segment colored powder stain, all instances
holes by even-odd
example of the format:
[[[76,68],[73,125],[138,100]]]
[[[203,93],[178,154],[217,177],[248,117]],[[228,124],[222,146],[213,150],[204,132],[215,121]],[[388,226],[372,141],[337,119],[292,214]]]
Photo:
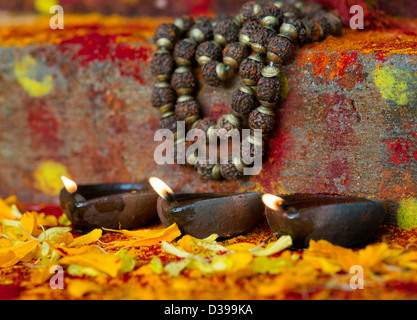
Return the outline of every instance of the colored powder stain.
[[[384,53],[380,52],[379,52],[375,54],[375,58],[376,60],[381,62],[383,63],[387,61],[385,58],[385,57]]]
[[[330,74],[330,79],[334,79],[336,76],[343,77],[347,69],[356,62],[358,54],[357,52],[351,52],[353,53],[346,52],[342,52],[336,56],[339,57],[335,59],[334,63],[331,67],[332,70]]]
[[[196,1],[191,1],[192,6],[191,7],[191,13],[194,15],[206,15],[210,13],[210,9],[209,9],[211,1],[212,0],[200,0]]]
[[[310,62],[312,66],[313,75],[323,77],[327,77],[332,80],[338,77],[344,77],[345,73],[350,66],[354,65],[357,60],[358,54],[357,52],[336,52],[331,54],[327,53],[319,52],[314,52],[308,57],[307,61],[301,58],[300,66],[306,62]]]
[[[34,8],[37,12],[45,14],[49,14],[50,12],[50,8],[55,5],[59,5],[59,0],[35,0],[34,3]]]
[[[143,85],[143,81],[140,77],[140,61],[148,61],[152,49],[148,46],[136,47],[132,45],[128,45],[118,44],[116,35],[103,35],[94,32],[81,36],[77,36],[71,39],[61,42],[64,46],[68,44],[77,44],[81,47],[73,58],[74,61],[79,61],[81,65],[85,66],[94,61],[104,61],[109,60],[118,64],[121,76],[131,76],[137,79]]]
[[[409,230],[417,227],[417,199],[415,198],[408,198],[400,201],[399,206],[399,208],[397,212],[397,221],[398,225],[400,228]]]
[[[37,146],[46,146],[52,150],[56,150],[61,146],[61,142],[58,138],[58,130],[59,124],[57,119],[51,109],[46,106],[44,101],[35,102],[32,105],[28,112],[27,122],[30,129],[33,140]]]
[[[47,74],[46,66],[35,59],[29,55],[25,55],[20,59],[16,59],[14,69],[14,73],[17,79],[20,84],[31,97],[41,97],[46,95],[51,92],[54,86],[53,83],[53,78],[51,74]]]
[[[273,193],[284,193],[286,192],[284,184],[279,177],[281,177],[280,170],[285,164],[284,159],[286,158],[292,142],[289,132],[283,132],[278,134],[273,138],[268,141],[262,141],[269,144],[269,149],[268,160],[262,164],[262,170],[260,174],[251,177],[251,180],[254,182],[255,186],[254,190],[259,191]]]
[[[317,76],[321,76],[325,77],[326,75],[326,69],[329,65],[331,62],[330,56],[324,53],[319,52],[321,53],[313,53],[310,57],[310,61],[312,65],[313,74]]]
[[[389,160],[390,161],[397,164],[401,164],[413,161],[413,156],[411,152],[410,147],[407,140],[405,139],[399,139],[394,142],[387,142],[387,150],[391,152],[391,156]]]
[[[63,186],[60,177],[65,176],[69,177],[68,171],[64,165],[60,163],[51,160],[47,160],[41,162],[33,172],[34,183],[34,187],[38,190],[48,195],[54,196],[58,195]]]
[[[408,104],[412,98],[414,94],[414,90],[417,84],[416,75],[409,71],[397,69],[392,66],[384,66],[382,67],[378,66],[373,73],[374,83],[378,88],[383,98],[390,101],[394,102],[398,105],[402,106]]]

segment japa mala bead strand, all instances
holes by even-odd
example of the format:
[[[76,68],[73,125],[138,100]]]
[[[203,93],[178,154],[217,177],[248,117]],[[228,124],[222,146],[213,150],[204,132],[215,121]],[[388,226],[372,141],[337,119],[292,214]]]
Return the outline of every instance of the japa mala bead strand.
[[[276,122],[275,111],[280,103],[282,65],[290,63],[296,49],[310,42],[321,41],[330,35],[337,36],[341,35],[343,25],[340,18],[317,5],[312,4],[306,5],[301,1],[289,0],[263,0],[263,3],[252,1],[245,2],[237,15],[219,14],[212,19],[208,17],[198,17],[195,21],[192,16],[185,15],[177,18],[171,23],[163,23],[156,29],[153,39],[158,48],[151,62],[151,71],[155,76],[157,81],[152,92],[151,105],[163,113],[159,123],[160,128],[169,129],[174,131],[175,149],[186,150],[192,142],[176,136],[177,121],[185,121],[186,130],[201,129],[207,141],[219,138],[227,138],[232,129],[241,130],[246,124],[252,132],[241,144],[240,157],[229,156],[226,163],[219,163],[219,157],[213,161],[202,161],[197,153],[190,154],[186,160],[185,165],[194,167],[201,178],[209,179],[239,179],[243,177],[245,163],[259,153],[264,157],[267,149],[266,141],[274,131]],[[192,69],[196,61],[201,70],[203,83],[217,87],[229,80],[237,72],[244,82],[233,94],[230,112],[221,116],[217,121],[204,117],[200,104],[195,96],[198,85],[198,80]]]

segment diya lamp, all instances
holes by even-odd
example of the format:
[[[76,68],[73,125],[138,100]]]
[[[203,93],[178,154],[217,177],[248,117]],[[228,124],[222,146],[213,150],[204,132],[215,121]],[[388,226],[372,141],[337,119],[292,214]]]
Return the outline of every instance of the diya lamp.
[[[271,194],[265,194],[262,199],[266,207],[265,212],[267,220],[272,230],[279,235],[290,235],[295,246],[299,248],[305,248],[309,246],[310,239],[317,240],[323,239],[340,246],[347,247],[357,247],[365,244],[383,221],[386,213],[384,202],[376,199],[361,197],[336,194],[301,194],[280,195],[279,197]]]
[[[234,236],[249,231],[264,215],[264,205],[261,198],[262,193],[254,192],[228,193],[174,193],[164,182],[157,178],[150,178],[149,182],[155,190],[160,196],[157,202],[157,210],[159,218],[165,227],[167,227],[175,222],[182,232],[198,238],[204,238],[216,233],[220,237],[225,237]]]
[[[156,204],[158,196],[147,182],[143,183],[122,183],[90,184],[77,186],[75,182],[65,177],[61,177],[65,187],[60,191],[60,204],[62,209],[78,232],[87,232],[95,228],[124,229],[128,229],[138,227],[147,223],[156,215]]]

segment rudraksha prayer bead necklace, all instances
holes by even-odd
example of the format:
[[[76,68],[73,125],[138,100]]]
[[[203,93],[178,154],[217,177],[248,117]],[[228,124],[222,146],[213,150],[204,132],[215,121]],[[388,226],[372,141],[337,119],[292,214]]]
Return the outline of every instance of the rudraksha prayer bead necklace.
[[[340,18],[315,4],[306,6],[300,1],[280,1],[246,2],[235,17],[221,14],[211,19],[207,17],[200,17],[195,20],[190,15],[177,18],[171,23],[163,23],[157,29],[154,35],[154,40],[159,49],[151,62],[151,72],[156,76],[157,82],[152,93],[152,106],[161,110],[160,128],[176,131],[178,121],[184,121],[187,129],[198,128],[209,134],[209,129],[240,129],[245,118],[252,132],[249,138],[250,150],[240,150],[244,153],[253,153],[253,149],[262,146],[262,156],[265,152],[265,141],[274,129],[276,109],[279,105],[281,88],[280,75],[281,70],[278,66],[286,64],[293,56],[296,48],[310,42],[323,40],[329,35],[340,36],[343,28]],[[197,79],[192,68],[196,62],[200,66],[204,83],[216,87],[221,85],[235,73],[239,73],[244,84],[234,92],[231,105],[231,112],[220,117],[216,123],[208,118],[202,118],[201,108],[194,94],[197,86]],[[196,156],[186,159],[186,165],[194,166],[201,177],[209,179],[237,179],[242,177],[244,165],[242,158],[233,158],[226,164],[200,164]],[[262,130],[262,139],[256,139],[254,129]],[[191,144],[178,138],[174,144],[185,143],[185,148]]]

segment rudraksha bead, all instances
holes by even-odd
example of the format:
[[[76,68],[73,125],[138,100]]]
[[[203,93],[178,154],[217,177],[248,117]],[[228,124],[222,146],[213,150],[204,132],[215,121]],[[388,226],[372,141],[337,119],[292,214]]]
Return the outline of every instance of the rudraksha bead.
[[[248,46],[249,46],[252,41],[253,34],[262,28],[260,24],[256,21],[252,20],[244,23],[240,31],[239,36],[239,41]]]
[[[256,137],[255,135],[251,134],[243,141],[242,140],[241,149],[241,157],[244,163],[248,163],[251,159],[252,160],[255,155],[259,154],[263,158],[266,153],[267,145],[262,137],[263,136]]]
[[[195,23],[207,23],[211,24],[212,20],[213,19],[207,16],[200,16],[196,19]]]
[[[317,20],[318,23],[321,29],[320,38],[319,36],[319,41],[321,41],[327,38],[330,34],[332,30],[332,26],[330,22],[326,16],[322,15]]]
[[[284,2],[280,5],[274,4],[276,5],[280,8],[283,13],[284,17],[293,18],[300,18],[302,15],[301,11],[295,4],[286,2]]]
[[[212,128],[215,124],[215,122],[211,119],[206,117],[198,120],[193,124],[192,128],[195,129],[199,129],[206,133],[211,126]]]
[[[259,101],[262,105],[273,108],[279,102],[280,98],[280,91],[281,87],[279,78],[278,78],[280,70],[275,66],[266,66],[262,71],[262,76],[259,81],[257,87],[257,93]]]
[[[231,76],[232,70],[230,66],[226,65],[225,64],[215,60],[213,60],[203,66],[202,71],[203,78],[204,80],[208,85],[216,87],[219,86]]]
[[[220,117],[217,122],[217,127],[218,131],[217,132],[220,139],[225,139],[227,135],[228,136],[230,131],[234,129],[240,129],[242,123],[241,119],[232,113],[228,113]],[[225,131],[223,130],[218,130],[221,129],[225,129]]]
[[[240,28],[239,27],[233,20],[224,20],[219,22],[214,26],[213,30],[214,40],[224,46],[228,43],[234,42],[238,40]]]
[[[158,47],[163,48],[172,49],[175,44],[178,40],[180,35],[180,31],[176,25],[169,23],[161,23],[157,28],[154,34],[153,38]]]
[[[167,129],[171,131],[175,134],[176,134],[177,128],[177,118],[174,112],[171,111],[169,112],[164,113],[159,121],[159,128],[162,129]]]
[[[222,52],[221,48],[222,49],[220,45],[213,41],[206,41],[198,45],[195,56],[197,61],[200,66],[202,66],[206,64],[211,61],[220,59]]]
[[[314,23],[313,23],[308,19],[301,19],[303,25],[305,29],[305,35],[303,36],[298,35],[301,42],[302,40],[302,44],[308,43],[312,41],[312,29],[310,28],[314,27]]]
[[[186,124],[190,124],[194,122],[198,119],[200,118],[200,114],[201,110],[200,106],[198,102],[194,97],[187,95],[181,95],[177,100],[177,102],[175,106],[175,113],[177,117],[177,119],[181,121],[185,121]]]
[[[165,82],[161,82],[156,84],[153,90],[151,98],[151,102],[152,106],[159,109],[163,113],[168,111],[174,107],[177,97],[175,90],[172,87],[169,83]]]
[[[236,180],[242,178],[243,174],[243,170],[244,166],[242,161],[239,156],[235,158],[230,157],[227,164],[221,164],[221,168],[220,171],[222,176],[227,180]]]
[[[257,17],[262,7],[262,5],[261,4],[254,1],[249,1],[245,3],[244,3],[241,8],[240,13],[241,20],[244,22],[251,20],[255,20]]]
[[[267,55],[268,59],[278,64],[285,64],[293,56],[295,49],[294,44],[288,38],[281,35],[277,35],[271,39],[267,47]]]
[[[280,8],[277,7],[273,5],[268,5],[270,6],[264,6],[260,11],[257,17],[258,20],[260,24],[264,27],[276,28],[280,26],[283,20],[283,13]]]
[[[242,78],[242,81],[247,85],[251,86],[255,86],[259,80],[260,79],[262,70],[264,66],[264,59],[261,55],[257,54],[253,54],[248,57],[249,58],[244,59],[240,65],[239,71]]]
[[[273,130],[275,122],[275,116],[273,112],[270,108],[264,106],[260,106],[251,112],[249,118],[249,126],[251,130],[256,130],[254,129],[262,130],[262,134],[265,135],[271,133]]]
[[[173,71],[175,67],[175,63],[172,57],[172,56],[168,50],[158,50],[155,54],[151,61],[151,71],[153,75],[156,75],[157,80],[160,81],[165,81],[169,80]]]
[[[177,65],[191,65],[194,59],[195,54],[197,46],[196,42],[192,40],[187,38],[179,41],[176,44],[173,51],[173,56],[175,61]]]
[[[234,20],[234,19],[231,15],[224,13],[218,13],[211,21],[211,25],[214,27],[219,23],[226,20]]]
[[[247,47],[243,44],[239,42],[232,42],[234,43],[230,43],[224,48],[223,53],[223,63],[230,66],[233,69],[238,69],[240,64],[249,54],[250,53],[248,47]]]
[[[205,179],[210,179],[217,180],[221,178],[220,168],[220,164],[209,164],[207,160],[205,164],[200,163],[197,158],[196,164],[195,162],[195,167],[199,176]]]
[[[195,164],[196,158],[193,154],[187,158],[187,151],[189,148],[194,142],[192,141],[187,141],[183,138],[176,139],[176,140],[174,144],[174,160],[176,164],[191,166]]]
[[[209,40],[213,37],[213,29],[211,23],[205,20],[201,20],[201,21],[196,22],[190,31],[190,37],[195,41],[199,43]]]
[[[190,68],[185,66],[182,66],[176,69],[175,69],[171,79],[171,84],[175,91],[180,95],[184,95],[189,94],[193,92],[195,87],[196,87],[197,81],[193,73]]]
[[[314,42],[319,41],[322,32],[321,27],[317,21],[318,20],[312,19],[305,19],[303,21],[305,25],[310,31],[310,42]]]
[[[173,22],[173,24],[177,26],[181,33],[185,33],[191,29],[191,28],[194,24],[195,23],[193,17],[189,15],[183,15],[183,16],[176,18]]]
[[[304,25],[301,20],[293,18],[289,18],[285,17],[283,23],[280,28],[279,32],[280,34],[285,36],[291,40],[295,43],[301,43],[305,42],[306,34],[306,29]]]
[[[240,116],[245,116],[249,114],[257,105],[258,100],[257,99],[255,91],[250,87],[246,86],[242,86],[234,92],[232,99],[231,107],[234,113]]]
[[[208,140],[208,133],[209,129],[214,129],[215,127],[215,122],[209,118],[204,118],[198,120],[193,123],[191,128],[194,129],[199,129],[203,131],[206,135],[206,140]]]
[[[251,38],[251,44],[252,50],[258,53],[262,54],[266,54],[266,48],[270,39],[276,35],[276,33],[273,29],[266,27],[262,28],[254,33]]]
[[[331,25],[331,30],[330,34],[336,36],[341,36],[342,34],[343,27],[343,23],[340,18],[332,13],[328,12],[327,11],[326,15]]]

